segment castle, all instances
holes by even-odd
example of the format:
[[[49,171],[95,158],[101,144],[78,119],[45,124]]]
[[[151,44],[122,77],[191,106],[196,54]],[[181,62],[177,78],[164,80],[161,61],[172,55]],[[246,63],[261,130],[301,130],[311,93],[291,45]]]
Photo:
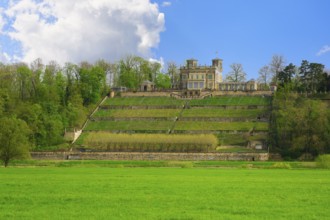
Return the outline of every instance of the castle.
[[[253,80],[245,82],[223,82],[222,75],[222,59],[217,58],[212,60],[212,66],[202,66],[198,65],[198,61],[194,59],[190,59],[186,61],[186,66],[180,67],[180,89],[185,90],[209,90],[232,91],[254,91],[258,90],[258,84]]]

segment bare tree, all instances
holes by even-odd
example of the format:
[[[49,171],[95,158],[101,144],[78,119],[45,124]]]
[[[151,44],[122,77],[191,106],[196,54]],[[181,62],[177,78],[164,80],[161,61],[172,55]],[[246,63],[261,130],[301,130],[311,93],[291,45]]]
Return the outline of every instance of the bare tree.
[[[170,76],[171,80],[172,88],[178,88],[179,86],[179,76],[177,64],[174,62],[171,61],[167,63],[167,74]]]
[[[261,83],[265,85],[268,85],[272,77],[272,72],[271,74],[270,67],[266,65],[261,68],[260,68],[259,72],[259,76],[258,80],[260,84]]]
[[[230,82],[242,82],[246,81],[246,73],[244,72],[242,64],[236,63],[234,63],[230,65],[231,70],[232,69],[226,76],[226,80]]]
[[[273,72],[273,80],[277,85],[278,79],[278,75],[284,68],[285,64],[285,60],[283,56],[281,55],[273,55],[270,65],[270,70],[272,74]]]

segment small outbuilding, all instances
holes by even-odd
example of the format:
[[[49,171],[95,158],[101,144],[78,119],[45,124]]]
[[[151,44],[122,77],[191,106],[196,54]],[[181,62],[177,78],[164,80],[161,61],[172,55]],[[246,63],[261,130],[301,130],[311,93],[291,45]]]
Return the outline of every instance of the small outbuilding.
[[[148,80],[144,81],[143,81],[140,86],[140,91],[144,92],[153,91],[154,91],[155,87],[155,83],[152,82]]]

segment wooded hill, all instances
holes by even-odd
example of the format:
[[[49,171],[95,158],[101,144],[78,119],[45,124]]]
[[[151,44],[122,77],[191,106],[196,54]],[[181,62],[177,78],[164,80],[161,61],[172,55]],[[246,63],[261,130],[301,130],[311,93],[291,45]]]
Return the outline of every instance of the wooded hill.
[[[170,88],[172,83],[177,83],[178,77],[176,66],[172,65],[167,74],[161,74],[159,64],[150,62],[138,57],[132,56],[113,64],[101,60],[93,64],[83,62],[78,65],[70,63],[61,66],[54,62],[44,65],[39,58],[29,65],[23,63],[11,64],[0,64],[0,130],[1,156],[4,161],[8,155],[16,156],[31,150],[40,150],[65,149],[70,147],[63,137],[66,129],[81,127],[87,116],[97,104],[109,91],[106,81],[108,77],[113,86],[125,86],[135,91],[143,80],[149,80],[155,83],[158,88]],[[329,152],[329,107],[318,97],[311,97],[307,94],[323,93],[324,99],[329,99],[330,83],[330,76],[324,70],[324,65],[303,61],[299,68],[291,64],[281,70],[276,71],[273,81],[278,82],[279,88],[273,100],[273,105],[271,117],[270,134],[267,141],[272,150],[291,157],[296,157],[305,152],[315,155]],[[242,126],[239,118],[245,118],[254,117],[259,114],[258,109],[251,111],[231,111],[215,109],[197,109],[198,102],[205,102],[201,105],[214,105],[213,100],[204,99],[190,102],[190,108],[185,108],[182,112],[176,108],[148,111],[148,117],[164,118],[155,122],[144,123],[140,126],[135,120],[131,125],[140,128],[144,126],[148,126],[155,130],[178,132],[189,130],[195,131],[202,130],[206,128],[213,131],[228,130],[247,130],[253,128],[264,130],[264,124],[250,121],[244,122],[246,126]],[[100,111],[95,114],[95,119],[104,117],[107,129],[112,122],[109,118],[118,118],[127,117],[134,118],[144,117],[145,112],[136,110],[132,116],[130,111],[114,109],[110,111]],[[218,145],[243,143],[242,139],[223,136],[217,134]],[[226,121],[206,121],[205,117],[212,118],[232,118],[230,122]],[[173,127],[172,121],[162,119],[180,117]],[[127,123],[117,120],[116,127],[124,123],[127,128]],[[89,123],[87,129],[93,130],[93,123]],[[237,140],[237,143],[231,143],[225,140]],[[194,123],[193,118],[199,118]],[[255,126],[247,123],[257,124]]]

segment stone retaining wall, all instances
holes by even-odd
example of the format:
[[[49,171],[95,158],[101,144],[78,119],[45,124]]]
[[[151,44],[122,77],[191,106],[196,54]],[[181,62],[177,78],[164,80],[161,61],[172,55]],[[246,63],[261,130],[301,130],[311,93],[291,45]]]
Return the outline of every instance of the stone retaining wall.
[[[132,106],[126,106],[108,105],[102,105],[104,106],[100,106],[100,109],[106,110],[109,109],[179,109],[183,108],[183,106],[171,105],[166,105],[160,106],[154,105],[150,105]]]
[[[208,92],[202,91],[201,93],[201,97],[204,97],[205,95],[210,96],[225,96],[229,95],[234,96],[259,96],[263,95],[268,96],[272,96],[274,92],[270,91],[206,91]],[[173,97],[180,97],[182,92],[180,90],[179,92],[175,91],[165,91],[163,92],[159,91],[155,91],[153,92],[122,92],[121,95],[123,97],[144,97],[142,96],[149,97],[171,97],[171,93]]]
[[[191,161],[218,161],[216,160],[225,161],[266,161],[270,158],[268,153],[160,153],[120,152],[31,152],[31,156],[33,159],[52,160],[156,160]]]
[[[121,95],[121,97],[144,97],[142,96],[149,97],[170,97],[171,93],[172,92],[122,92]]]

